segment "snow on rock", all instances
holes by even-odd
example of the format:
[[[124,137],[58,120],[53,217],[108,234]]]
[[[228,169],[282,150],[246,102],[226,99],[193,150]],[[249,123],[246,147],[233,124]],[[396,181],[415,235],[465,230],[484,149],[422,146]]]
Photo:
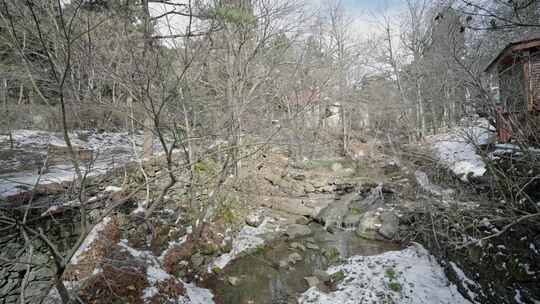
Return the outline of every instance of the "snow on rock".
[[[471,302],[464,298],[458,291],[457,287],[448,280],[444,273],[443,269],[429,253],[421,245],[415,245],[400,251],[394,251],[374,256],[354,256],[350,258],[342,265],[331,267],[328,271],[331,275],[342,271],[344,278],[338,285],[336,291],[328,293],[322,292],[315,287],[308,289],[299,299],[300,304],[314,303],[321,304],[328,304],[337,303],[344,304],[367,303],[438,304],[470,304]]]
[[[264,235],[273,232],[280,231],[281,228],[276,224],[274,219],[266,217],[258,227],[244,226],[238,234],[233,238],[231,251],[216,258],[209,266],[208,270],[209,272],[216,267],[222,269],[229,263],[242,253],[256,248],[262,245],[266,242]]]
[[[112,219],[109,217],[105,217],[102,221],[95,225],[71,259],[70,262],[75,265],[79,262],[80,257],[84,254],[97,239],[101,232],[105,230],[106,227]]]
[[[106,192],[113,192],[113,193],[122,191],[122,188],[121,187],[113,186],[108,186],[103,190]]]
[[[37,169],[42,167],[42,163],[47,157],[49,145],[65,147],[65,142],[61,133],[33,130],[14,130],[12,134],[16,153],[11,153],[9,141],[9,136],[0,136],[0,151],[7,151],[5,158],[0,160],[0,197],[9,197],[19,193],[32,190],[38,182],[42,185],[72,181],[76,178],[73,166],[67,159],[62,163],[50,163],[47,169],[39,176]],[[94,176],[103,174],[115,168],[120,167],[136,159],[136,155],[141,153],[142,149],[143,136],[139,134],[129,134],[125,132],[115,133],[78,130],[69,133],[73,147],[92,150],[97,157],[92,164],[87,176]],[[154,151],[160,151],[157,141],[154,145]],[[87,167],[85,163],[80,169],[86,171]]]
[[[189,284],[183,284],[186,289],[186,296],[180,300],[180,304],[214,304],[213,298],[213,294],[208,289],[200,288],[195,285],[191,283]]]
[[[462,270],[453,262],[449,262],[450,266],[456,275],[458,280],[462,283],[461,284],[467,293],[467,294],[470,299],[474,299],[478,298],[478,294],[471,290],[471,286],[474,290],[482,290],[480,285],[474,281],[468,278]]]
[[[427,142],[431,145],[437,158],[464,181],[468,181],[468,176],[477,177],[482,176],[486,171],[486,165],[481,157],[477,153],[476,146],[487,144],[492,133],[486,125],[488,122],[479,122],[476,126],[456,128],[447,133],[430,136],[426,137]]]

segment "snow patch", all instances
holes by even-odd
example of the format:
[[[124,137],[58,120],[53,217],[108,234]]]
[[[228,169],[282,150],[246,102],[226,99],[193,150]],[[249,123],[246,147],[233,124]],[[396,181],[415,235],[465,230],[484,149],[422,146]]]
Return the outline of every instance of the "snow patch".
[[[114,193],[122,191],[122,188],[121,187],[113,186],[107,186],[104,191],[106,192],[110,192]]]
[[[102,221],[96,224],[87,236],[81,245],[72,257],[70,262],[75,265],[78,263],[80,258],[82,254],[86,252],[90,247],[97,239],[98,238],[100,233],[106,228],[107,224],[111,221],[111,217],[105,217]]]
[[[299,303],[303,304],[312,303],[324,304],[386,303],[421,304],[429,303],[438,304],[471,304],[458,291],[456,286],[447,279],[442,268],[430,254],[421,245],[415,245],[403,250],[390,252],[374,256],[354,256],[350,258],[342,265],[332,267],[327,271],[332,274],[342,271],[345,276],[344,280],[337,285],[337,291],[329,293],[323,293],[315,287],[308,289],[299,299]]]
[[[464,181],[468,181],[468,176],[477,177],[482,176],[486,171],[486,165],[482,158],[477,153],[476,146],[487,144],[492,133],[485,124],[487,124],[482,122],[477,126],[457,128],[447,133],[430,136],[426,137],[427,141],[432,145],[435,154],[437,158]]]
[[[256,248],[262,245],[266,242],[263,235],[275,231],[279,231],[280,227],[274,224],[275,220],[268,217],[267,216],[258,227],[244,226],[238,234],[233,238],[231,251],[216,258],[209,266],[208,271],[211,272],[213,268],[217,267],[222,270],[223,268],[242,253]]]
[[[472,287],[477,290],[482,290],[480,285],[474,281],[468,278],[462,270],[462,269],[457,266],[454,262],[449,262],[450,265],[457,277],[457,279],[463,284],[461,284],[464,288],[469,298],[474,300],[474,299],[478,298],[478,294],[472,291],[471,288]]]
[[[187,298],[185,297],[179,302],[182,304],[214,304],[213,298],[213,294],[207,289],[197,287],[195,284],[189,283],[191,284],[184,284],[186,291]]]

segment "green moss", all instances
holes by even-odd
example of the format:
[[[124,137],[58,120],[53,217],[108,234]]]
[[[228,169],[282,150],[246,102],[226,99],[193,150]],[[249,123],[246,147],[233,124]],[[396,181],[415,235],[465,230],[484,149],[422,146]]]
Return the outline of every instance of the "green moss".
[[[385,275],[390,281],[391,279],[391,281],[396,279],[396,274],[393,268],[386,268],[385,271]]]
[[[344,280],[345,279],[345,275],[343,271],[339,271],[331,275],[331,281],[336,284]]]
[[[334,247],[332,247],[330,248],[324,249],[323,254],[327,259],[330,264],[332,264],[336,263],[340,261],[340,254],[338,250]]]
[[[398,293],[401,292],[402,288],[401,284],[397,282],[390,282],[388,285],[389,289],[391,289],[393,291]]]
[[[202,160],[197,162],[194,165],[194,170],[196,174],[200,175],[207,174],[211,175],[216,173],[217,171],[217,164],[210,160]]]
[[[350,209],[351,214],[356,215],[358,215],[362,213],[362,211],[360,209],[356,208],[355,209],[354,207]]]

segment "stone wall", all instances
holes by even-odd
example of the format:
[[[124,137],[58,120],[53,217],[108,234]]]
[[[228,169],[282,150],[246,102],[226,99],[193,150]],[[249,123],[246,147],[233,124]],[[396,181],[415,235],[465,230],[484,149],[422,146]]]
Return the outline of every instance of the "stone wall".
[[[28,260],[31,246],[25,243],[24,237],[17,227],[0,233],[0,304],[20,304],[21,284],[27,275],[28,279],[25,290],[25,303],[40,303],[41,299],[47,294],[50,288],[50,281],[52,268],[52,258],[43,242],[29,234],[29,242],[33,248],[33,254],[29,265]],[[34,229],[41,228],[49,238],[62,252],[66,252],[75,242],[79,236],[78,217],[78,212],[71,210],[60,215],[41,217],[39,213],[44,210],[35,209],[28,218],[32,219],[29,225]],[[20,212],[10,210],[9,214],[15,218],[21,218]]]

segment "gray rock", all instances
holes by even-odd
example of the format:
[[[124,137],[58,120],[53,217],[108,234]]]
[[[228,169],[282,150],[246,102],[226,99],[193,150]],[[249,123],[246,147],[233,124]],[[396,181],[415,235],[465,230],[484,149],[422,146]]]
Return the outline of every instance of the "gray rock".
[[[253,227],[257,227],[261,225],[263,221],[263,217],[261,214],[257,213],[250,213],[246,218],[245,223],[250,226]]]
[[[318,250],[321,248],[316,244],[311,242],[307,242],[305,246],[308,249],[314,250]]]
[[[310,288],[318,286],[320,282],[318,278],[315,276],[310,276],[308,277],[304,277],[304,279],[307,283]]]
[[[290,239],[294,239],[300,237],[308,236],[312,234],[311,230],[308,226],[304,225],[296,224],[291,224],[287,226],[285,233]]]
[[[454,193],[455,192],[451,189],[445,189],[439,186],[432,183],[431,182],[428,177],[427,174],[422,171],[418,170],[416,171],[415,172],[415,176],[417,183],[419,186],[423,191],[435,196],[440,197],[449,197],[453,195]]]
[[[318,278],[321,282],[327,282],[331,280],[331,276],[325,271],[317,269],[317,270],[314,271],[313,275]]]
[[[337,172],[339,172],[343,170],[343,167],[341,163],[333,163],[331,166],[332,171]]]
[[[239,285],[241,281],[240,278],[233,276],[229,276],[228,279],[229,284],[232,286],[237,286]]]
[[[392,212],[384,212],[380,217],[380,218],[382,222],[382,226],[378,229],[378,233],[387,239],[391,240],[395,238],[399,230],[399,218]]]
[[[367,211],[362,217],[358,226],[356,230],[356,234],[360,237],[373,240],[390,240],[394,239],[397,234],[399,230],[399,219],[396,214],[392,211]]]
[[[291,253],[288,257],[288,262],[293,265],[297,263],[298,262],[302,261],[303,258],[302,257],[299,253],[293,252],[295,253]]]
[[[294,243],[291,243],[289,247],[292,249],[304,251],[306,250],[306,247],[300,243],[296,242],[292,242]]]
[[[378,232],[378,231],[382,224],[378,216],[375,211],[369,211],[364,213],[355,232],[357,236],[367,239],[374,240],[384,240],[384,238]]]
[[[323,209],[316,217],[319,222],[323,223],[326,229],[337,227],[342,227],[343,218],[349,213],[349,208],[348,203],[341,201],[335,201]]]
[[[279,263],[279,267],[282,268],[286,268],[288,265],[288,260],[280,260]]]
[[[304,225],[308,225],[310,223],[310,219],[309,218],[305,216],[302,216],[298,218],[295,221],[296,224]]]
[[[308,194],[310,193],[314,193],[315,191],[315,187],[313,185],[309,184],[305,184],[304,187],[304,192]]]
[[[292,179],[299,181],[304,181],[306,178],[307,177],[303,174],[299,173],[291,173],[290,175]]]
[[[349,213],[343,218],[343,222],[342,224],[344,228],[354,228],[358,226],[362,218],[362,214],[360,213]]]

